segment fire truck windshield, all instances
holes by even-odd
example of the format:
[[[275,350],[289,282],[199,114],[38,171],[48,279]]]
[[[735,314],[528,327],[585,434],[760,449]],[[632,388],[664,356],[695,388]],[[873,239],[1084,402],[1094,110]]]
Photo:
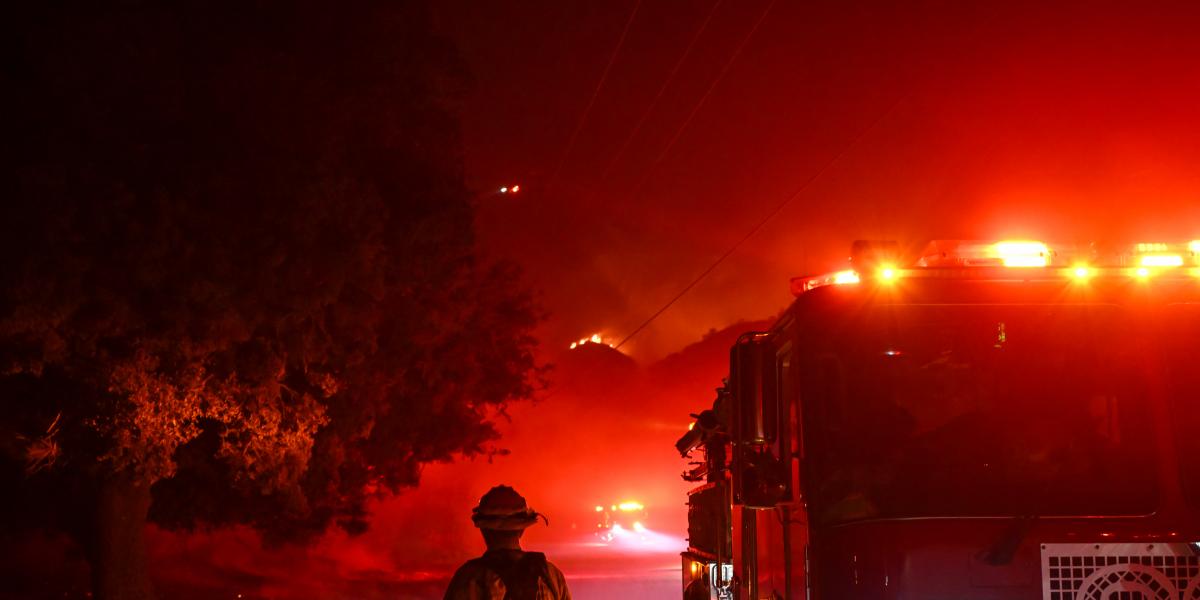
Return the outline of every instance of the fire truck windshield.
[[[1152,512],[1157,504],[1152,412],[1147,402],[1151,369],[1145,348],[1150,345],[1137,324],[1121,308],[1105,305],[891,305],[815,325],[800,364],[806,456],[812,517],[828,524],[863,519],[953,516],[999,516],[1138,515]]]

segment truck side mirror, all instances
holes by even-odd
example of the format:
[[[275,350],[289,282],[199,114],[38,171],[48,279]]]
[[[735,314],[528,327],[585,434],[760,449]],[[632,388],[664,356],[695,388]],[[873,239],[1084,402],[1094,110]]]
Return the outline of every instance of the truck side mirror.
[[[730,385],[732,392],[732,469],[734,502],[752,508],[773,508],[781,502],[789,499],[791,491],[790,456],[788,450],[790,442],[787,436],[787,412],[783,409],[786,405],[780,395],[774,349],[765,333],[747,333],[740,337],[731,350]]]

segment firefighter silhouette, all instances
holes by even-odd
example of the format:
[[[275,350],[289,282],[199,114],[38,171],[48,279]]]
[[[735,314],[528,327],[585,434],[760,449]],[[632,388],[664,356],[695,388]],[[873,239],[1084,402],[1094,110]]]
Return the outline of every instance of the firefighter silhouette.
[[[537,522],[539,518],[548,524],[544,516],[529,508],[524,497],[508,486],[500,485],[488,491],[472,511],[472,521],[480,530],[487,548],[483,556],[468,561],[456,571],[444,596],[445,600],[571,600],[563,574],[540,553],[523,551],[520,546],[520,539],[525,529]]]

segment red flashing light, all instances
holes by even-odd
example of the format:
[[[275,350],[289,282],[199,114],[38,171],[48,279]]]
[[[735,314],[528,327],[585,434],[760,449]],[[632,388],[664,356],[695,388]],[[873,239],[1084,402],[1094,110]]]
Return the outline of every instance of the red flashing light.
[[[846,270],[837,272],[813,277],[799,277],[791,279],[791,292],[796,296],[817,288],[832,285],[839,285],[856,284],[860,283],[861,278],[857,272],[852,270]]]
[[[850,263],[857,269],[832,272],[817,276],[792,278],[790,291],[797,296],[819,287],[860,283],[864,278],[880,285],[893,285],[898,278],[960,277],[972,278],[968,271],[977,268],[980,277],[1002,279],[1010,276],[1000,274],[1004,268],[1040,268],[1045,270],[1011,275],[1022,278],[1073,280],[1082,284],[1098,277],[1124,276],[1145,281],[1153,277],[1177,278],[1184,276],[1200,278],[1200,238],[1186,242],[1145,242],[1114,247],[1094,244],[1050,244],[1028,240],[983,241],[933,240],[916,260],[900,267],[894,262],[894,254],[871,253],[872,243],[856,242]]]
[[[853,284],[860,283],[861,279],[857,272],[851,270],[841,271],[834,274],[832,283],[836,285]]]

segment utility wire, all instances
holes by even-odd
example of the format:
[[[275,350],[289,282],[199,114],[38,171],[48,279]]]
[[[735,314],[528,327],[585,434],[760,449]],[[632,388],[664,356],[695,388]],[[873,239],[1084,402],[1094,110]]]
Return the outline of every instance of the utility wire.
[[[645,170],[642,176],[629,193],[629,196],[635,196],[645,184],[656,167],[661,164],[704,105],[715,89],[729,71],[731,67],[757,32],[778,0],[771,0],[750,29],[740,42],[701,97],[675,132],[667,144]]]
[[[642,4],[642,0],[637,0],[626,21],[616,44],[585,108],[576,126],[573,131],[549,181],[549,186],[553,186],[568,156],[572,150],[582,130],[616,60],[622,48],[632,24]]]
[[[603,181],[620,159],[643,127],[670,85],[690,55],[699,39],[706,30],[714,15],[724,0],[716,0],[712,5],[708,13],[690,39],[683,52],[666,77],[655,95],[631,131],[606,165],[602,171],[596,178],[596,182]]]
[[[748,232],[672,298],[618,343],[613,347],[618,349],[639,333],[712,272],[741,246],[758,232],[774,217],[798,197],[813,183],[825,173],[854,147],[887,116],[891,114],[908,94],[904,94],[864,128],[847,144],[827,162],[800,185],[795,192],[774,208]]]

